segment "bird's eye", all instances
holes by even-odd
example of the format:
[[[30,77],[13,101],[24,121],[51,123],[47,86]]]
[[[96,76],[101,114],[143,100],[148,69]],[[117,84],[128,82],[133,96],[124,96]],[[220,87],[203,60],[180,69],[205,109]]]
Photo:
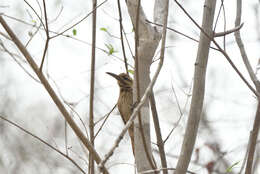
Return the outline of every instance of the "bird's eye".
[[[126,76],[124,76],[123,79],[129,81],[131,80]]]

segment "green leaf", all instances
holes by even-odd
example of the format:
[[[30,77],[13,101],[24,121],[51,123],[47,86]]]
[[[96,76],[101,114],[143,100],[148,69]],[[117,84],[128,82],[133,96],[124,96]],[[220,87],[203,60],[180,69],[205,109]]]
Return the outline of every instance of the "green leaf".
[[[77,34],[77,30],[75,29],[73,29],[72,32],[75,37]]]
[[[129,68],[128,72],[132,74],[133,76],[134,74],[134,70],[130,70]]]
[[[227,174],[228,173],[232,172],[232,169],[237,165],[239,165],[237,164],[241,161],[237,161],[239,162],[236,162],[226,169]]]
[[[112,55],[113,53],[117,52],[111,44],[105,44],[106,48],[107,46],[108,51],[108,55]]]
[[[102,31],[107,32],[107,29],[103,27],[99,29]]]

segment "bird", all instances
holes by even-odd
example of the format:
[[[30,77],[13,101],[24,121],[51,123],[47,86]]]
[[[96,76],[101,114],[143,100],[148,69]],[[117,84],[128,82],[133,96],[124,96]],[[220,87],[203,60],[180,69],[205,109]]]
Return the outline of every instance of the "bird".
[[[121,73],[118,75],[115,74],[110,72],[105,72],[111,76],[116,79],[120,89],[119,96],[117,103],[118,109],[124,124],[126,124],[128,120],[129,120],[133,110],[133,81],[131,77],[127,74],[125,73]],[[131,141],[132,148],[133,154],[135,157],[134,146],[134,128],[133,124],[129,127],[128,131]]]

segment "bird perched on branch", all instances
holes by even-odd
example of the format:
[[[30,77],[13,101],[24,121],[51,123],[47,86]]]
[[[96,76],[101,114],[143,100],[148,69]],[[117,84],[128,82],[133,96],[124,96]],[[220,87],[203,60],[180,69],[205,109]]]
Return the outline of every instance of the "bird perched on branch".
[[[117,80],[120,90],[120,92],[117,104],[121,117],[124,123],[125,125],[129,119],[132,113],[133,107],[133,91],[132,84],[133,86],[133,81],[129,75],[125,73],[120,73],[122,74],[117,75],[113,73],[108,72],[106,73],[110,75],[113,77]],[[129,128],[128,130],[131,141],[133,153],[134,155],[134,130],[133,123]]]

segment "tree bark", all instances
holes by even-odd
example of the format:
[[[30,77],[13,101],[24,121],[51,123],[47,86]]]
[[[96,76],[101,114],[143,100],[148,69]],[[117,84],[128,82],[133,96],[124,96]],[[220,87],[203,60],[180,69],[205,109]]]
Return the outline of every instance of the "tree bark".
[[[147,87],[150,82],[150,66],[155,52],[157,48],[162,35],[162,29],[159,27],[153,27],[146,22],[146,17],[143,10],[140,5],[139,12],[138,34],[139,38],[138,51],[139,79],[140,85],[139,87],[140,97],[142,97]],[[145,152],[144,145],[140,130],[138,119],[136,119],[134,123],[135,127],[135,158],[137,167],[137,171],[140,172],[149,170],[153,169],[147,158],[148,157],[152,158],[151,144],[150,133],[150,121],[149,104],[148,100],[147,100],[141,110],[141,115],[143,131],[145,139],[145,144],[147,145],[148,155]],[[163,20],[165,15],[166,10],[166,4],[167,0],[156,0],[154,7],[154,21],[160,24],[163,24]],[[137,10],[138,0],[127,0],[127,6],[130,17],[134,27],[136,30],[136,26]],[[138,100],[136,99],[137,94],[136,81],[134,83],[134,101]]]

